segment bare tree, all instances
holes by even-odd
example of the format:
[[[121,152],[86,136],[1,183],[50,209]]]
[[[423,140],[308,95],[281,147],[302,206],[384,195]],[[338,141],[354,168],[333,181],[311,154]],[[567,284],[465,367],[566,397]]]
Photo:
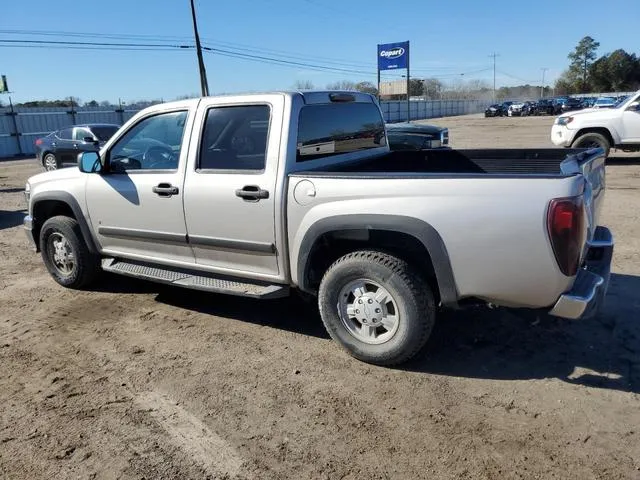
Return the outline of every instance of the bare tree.
[[[347,80],[340,80],[342,81],[337,81],[327,85],[327,90],[331,90],[357,91],[357,86],[355,82]]]
[[[312,90],[315,88],[313,82],[309,80],[297,80],[294,84],[294,88],[297,90]]]

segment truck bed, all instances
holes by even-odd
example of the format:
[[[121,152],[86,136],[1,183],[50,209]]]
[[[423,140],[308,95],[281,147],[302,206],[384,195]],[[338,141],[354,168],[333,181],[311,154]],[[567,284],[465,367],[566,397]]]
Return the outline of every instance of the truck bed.
[[[381,156],[358,161],[334,165],[316,170],[296,173],[307,176],[332,174],[352,176],[369,174],[373,176],[395,174],[402,176],[445,175],[495,175],[520,176],[525,175],[540,176],[564,176],[568,173],[560,165],[573,155],[578,155],[586,150],[580,149],[548,148],[548,149],[461,149],[421,151],[397,151]]]

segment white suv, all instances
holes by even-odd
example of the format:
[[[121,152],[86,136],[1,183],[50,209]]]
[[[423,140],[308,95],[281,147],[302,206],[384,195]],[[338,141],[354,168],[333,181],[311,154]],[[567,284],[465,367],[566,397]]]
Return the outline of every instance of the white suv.
[[[625,151],[640,151],[640,90],[612,108],[570,112],[557,117],[551,130],[551,141],[558,146],[578,148],[602,147],[608,155],[610,148],[619,148]]]

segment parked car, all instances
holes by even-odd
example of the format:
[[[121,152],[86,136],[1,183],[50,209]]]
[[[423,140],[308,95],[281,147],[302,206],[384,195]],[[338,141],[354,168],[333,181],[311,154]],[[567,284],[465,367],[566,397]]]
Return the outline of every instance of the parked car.
[[[502,114],[502,108],[500,104],[493,104],[488,107],[487,108],[484,113],[485,117],[490,117],[501,116]]]
[[[613,108],[618,102],[616,98],[614,97],[598,97],[592,106],[592,108],[600,109],[603,108]]]
[[[612,234],[599,221],[605,190],[604,155],[597,149],[576,156],[561,149],[515,149],[390,151],[381,111],[374,96],[357,92],[280,92],[184,100],[152,106],[137,113],[99,150],[81,154],[77,169],[43,173],[29,178],[24,191],[29,205],[24,228],[55,282],[68,288],[83,288],[95,280],[100,270],[192,289],[264,299],[287,296],[293,289],[318,298],[320,315],[329,335],[357,359],[381,365],[400,364],[417,354],[428,341],[438,309],[490,303],[515,308],[543,310],[562,318],[580,318],[595,314],[607,288],[613,247]],[[249,136],[253,143],[249,153],[239,153],[235,146]]]
[[[508,111],[508,116],[525,116],[529,115],[531,111],[531,107],[530,102],[526,101],[522,101],[520,102],[515,102],[509,106]]]
[[[508,114],[509,107],[515,102],[512,101],[506,101],[501,104],[501,115],[503,116],[507,116]]]
[[[534,115],[554,115],[555,107],[553,103],[550,99],[539,99],[536,103]]]
[[[607,155],[609,151],[613,147],[628,151],[640,151],[640,90],[638,92],[612,108],[592,109],[568,113],[557,117],[551,130],[551,140],[556,146],[578,148],[591,148],[598,147],[603,149]]]
[[[583,109],[590,108],[592,107],[596,100],[596,97],[584,97],[580,99],[582,104],[582,107]]]
[[[55,131],[44,137],[36,139],[35,144],[37,162],[47,171],[63,168],[67,163],[77,167],[77,154],[86,151],[95,151],[100,147],[118,130],[119,125],[114,124],[97,123],[77,125]]]
[[[556,115],[562,113],[562,110],[564,103],[568,101],[568,97],[557,97],[553,99],[552,98],[553,110],[553,114]]]
[[[424,150],[449,147],[449,133],[448,128],[425,124],[403,122],[401,123],[386,124],[387,135],[389,146],[392,151],[409,150]]]
[[[561,107],[562,113],[570,111],[579,110],[583,109],[584,108],[583,103],[581,99],[577,98],[570,97],[563,102]]]

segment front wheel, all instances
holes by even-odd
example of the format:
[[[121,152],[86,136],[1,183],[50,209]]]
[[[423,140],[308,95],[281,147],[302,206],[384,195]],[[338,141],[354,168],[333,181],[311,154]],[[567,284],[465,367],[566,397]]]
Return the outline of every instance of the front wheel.
[[[606,156],[608,156],[611,147],[609,142],[606,137],[598,133],[587,133],[582,135],[575,140],[572,145],[572,148],[603,148]]]
[[[56,170],[61,167],[60,166],[56,157],[55,154],[51,153],[47,153],[43,158],[43,166],[46,171],[51,171]]]
[[[64,216],[55,216],[45,222],[40,232],[40,247],[43,260],[47,269],[56,282],[68,288],[79,289],[91,283],[99,273],[99,258],[90,252],[82,235],[79,225],[75,219]]]
[[[395,365],[405,362],[417,354],[425,345],[435,322],[435,305],[433,296],[427,282],[402,259],[382,252],[366,250],[353,252],[341,257],[327,270],[320,285],[318,302],[322,320],[329,335],[358,360],[380,365]]]

